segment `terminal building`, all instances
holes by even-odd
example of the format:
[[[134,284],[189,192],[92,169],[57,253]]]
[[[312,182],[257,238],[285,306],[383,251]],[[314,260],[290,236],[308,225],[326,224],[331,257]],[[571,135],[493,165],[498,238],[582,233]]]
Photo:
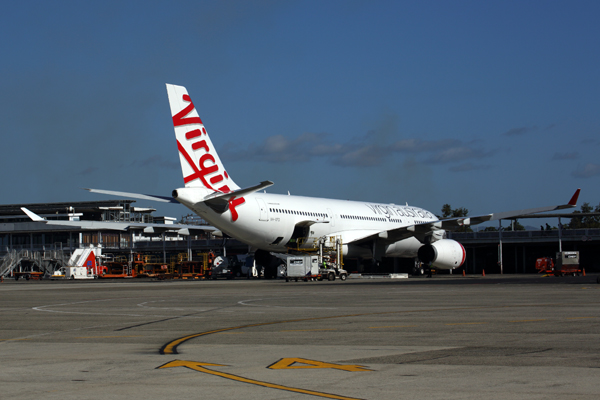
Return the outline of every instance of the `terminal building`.
[[[557,253],[563,251],[575,251],[579,252],[580,267],[588,272],[600,272],[600,229],[562,229],[510,231],[484,231],[464,233],[451,232],[448,236],[464,245],[467,255],[464,267],[466,273],[478,274],[501,273],[511,274],[520,273],[536,273],[536,259],[543,257],[550,257],[555,258]]]
[[[105,259],[120,257],[130,257],[135,254],[151,255],[160,262],[168,263],[175,257],[182,254],[189,260],[193,260],[196,254],[212,251],[217,254],[239,254],[247,252],[247,246],[233,239],[225,239],[212,235],[216,230],[197,216],[188,215],[179,221],[175,218],[154,216],[155,209],[134,206],[135,200],[107,200],[101,201],[7,205],[0,205],[0,275],[6,275],[23,260],[36,263],[42,269],[64,266],[73,252],[78,248],[92,247]],[[48,221],[34,221],[23,211],[23,207]]]

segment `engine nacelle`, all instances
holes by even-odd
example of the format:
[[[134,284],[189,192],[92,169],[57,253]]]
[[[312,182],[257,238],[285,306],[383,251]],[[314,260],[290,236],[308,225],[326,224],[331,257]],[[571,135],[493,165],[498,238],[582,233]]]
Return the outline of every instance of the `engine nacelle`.
[[[464,262],[466,258],[466,253],[464,247],[459,242],[449,239],[443,239],[432,243],[421,246],[418,251],[418,257],[420,261],[426,264],[431,263],[432,266],[442,269],[452,269],[460,267]]]

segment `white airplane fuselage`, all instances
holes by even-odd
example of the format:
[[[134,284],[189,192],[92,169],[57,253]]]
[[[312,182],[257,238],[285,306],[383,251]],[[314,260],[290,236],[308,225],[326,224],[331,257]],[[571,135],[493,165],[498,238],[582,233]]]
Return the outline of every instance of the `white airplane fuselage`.
[[[200,200],[203,196],[203,189],[183,188],[177,190],[177,200],[228,235],[258,249],[276,252],[284,252],[290,247],[297,247],[301,249],[313,249],[318,238],[335,236],[341,239],[345,256],[365,258],[371,257],[372,253],[368,246],[363,247],[348,245],[358,239],[385,231],[426,222],[433,222],[439,220],[431,212],[417,207],[330,199],[265,193],[252,193],[242,197],[243,201],[223,213],[217,213]],[[415,257],[418,249],[423,245],[414,236],[385,246],[385,256],[394,257]]]

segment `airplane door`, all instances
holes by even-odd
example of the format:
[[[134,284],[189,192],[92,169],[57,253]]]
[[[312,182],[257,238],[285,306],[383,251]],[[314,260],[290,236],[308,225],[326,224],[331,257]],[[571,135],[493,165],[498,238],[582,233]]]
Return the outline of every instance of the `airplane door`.
[[[257,201],[259,206],[260,213],[259,217],[259,221],[268,221],[268,209],[264,200],[260,198],[256,198]]]
[[[334,215],[331,209],[328,208],[327,211],[329,216],[330,226],[333,227],[335,226],[335,222]]]

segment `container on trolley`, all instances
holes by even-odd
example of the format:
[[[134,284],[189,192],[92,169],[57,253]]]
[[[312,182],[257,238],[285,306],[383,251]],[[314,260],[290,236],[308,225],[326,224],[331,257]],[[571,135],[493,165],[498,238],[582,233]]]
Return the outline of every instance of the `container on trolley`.
[[[562,252],[556,252],[556,264],[554,268],[555,274],[564,275],[578,275],[582,272],[580,268],[579,259],[579,251],[564,251]]]
[[[280,257],[285,263],[285,277],[286,281],[293,280],[297,281],[301,279],[305,281],[318,279],[320,272],[318,261],[319,256],[307,255],[285,255]]]

